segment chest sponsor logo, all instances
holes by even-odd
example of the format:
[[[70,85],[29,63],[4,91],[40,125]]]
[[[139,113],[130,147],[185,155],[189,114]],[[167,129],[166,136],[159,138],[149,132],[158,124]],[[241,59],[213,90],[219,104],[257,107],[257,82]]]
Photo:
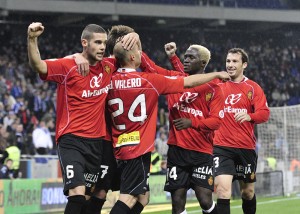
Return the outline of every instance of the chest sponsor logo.
[[[183,93],[179,100],[179,102],[174,103],[173,107],[182,112],[185,112],[194,115],[194,117],[201,116],[201,117],[203,116],[203,112],[200,110],[195,109],[190,107],[184,104],[188,104],[191,103],[198,97],[198,93],[184,92],[186,93]]]
[[[179,98],[180,102],[190,103],[192,102],[197,98],[198,94],[199,93],[184,92],[180,98],[180,100]]]
[[[240,93],[238,94],[232,94],[228,95],[228,96],[225,100],[225,104],[229,105],[227,104],[229,104],[233,105],[240,101],[241,97],[242,94]]]
[[[90,87],[93,88],[99,88],[101,84],[103,76],[103,73],[100,73],[98,77],[96,76],[92,77],[92,79],[90,81]]]
[[[140,143],[140,135],[139,131],[133,131],[135,132],[121,134],[118,138],[118,140],[116,146],[115,146],[116,148],[124,146],[129,146],[136,145]]]

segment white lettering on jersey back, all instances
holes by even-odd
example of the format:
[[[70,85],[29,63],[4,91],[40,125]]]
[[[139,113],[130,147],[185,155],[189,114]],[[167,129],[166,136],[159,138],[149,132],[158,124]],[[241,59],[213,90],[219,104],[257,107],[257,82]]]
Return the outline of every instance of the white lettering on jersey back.
[[[132,79],[122,80],[115,80],[115,88],[117,89],[121,89],[132,88],[141,87],[141,78],[130,78]]]

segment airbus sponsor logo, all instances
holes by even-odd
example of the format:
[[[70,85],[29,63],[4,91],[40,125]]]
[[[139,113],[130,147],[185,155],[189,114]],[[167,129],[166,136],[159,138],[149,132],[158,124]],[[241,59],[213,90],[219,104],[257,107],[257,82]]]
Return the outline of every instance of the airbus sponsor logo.
[[[236,113],[243,112],[247,113],[247,109],[241,108],[234,108],[231,106],[226,106],[228,107],[224,107],[224,112],[227,113]]]
[[[242,94],[240,93],[238,94],[230,94],[225,100],[225,104],[230,105],[228,104],[233,105],[239,102],[241,99]],[[243,112],[247,113],[247,109],[243,108],[235,108],[231,106],[226,106],[228,107],[224,107],[224,113],[236,113]]]
[[[179,104],[179,102],[178,102],[173,105],[173,108],[175,108],[180,111],[188,113],[194,115],[195,117],[200,116],[202,117],[203,116],[203,112],[199,110],[189,107],[184,104]],[[198,97],[198,93],[184,92],[179,99],[180,102],[186,103],[188,104],[193,102]]]
[[[109,86],[108,84],[105,88],[101,88],[96,90],[91,91],[93,90],[83,90],[82,95],[83,98],[87,98],[95,96],[101,96],[99,95],[106,93],[106,95],[111,87],[111,83]]]
[[[194,115],[194,117],[200,116],[203,117],[203,112],[199,110],[197,110],[193,108],[188,107],[183,104],[180,104],[180,105],[177,103],[176,102],[173,106],[173,108],[175,108],[180,111],[188,113]]]
[[[101,84],[103,76],[103,73],[100,73],[98,77],[96,76],[92,77],[92,79],[90,81],[90,87],[93,88],[99,88]]]
[[[233,105],[240,101],[241,97],[242,94],[240,93],[238,94],[231,94],[226,98],[225,103],[226,104],[228,105],[229,104]]]
[[[180,102],[190,103],[194,101],[198,96],[198,93],[184,92],[180,98],[180,100],[179,98]]]

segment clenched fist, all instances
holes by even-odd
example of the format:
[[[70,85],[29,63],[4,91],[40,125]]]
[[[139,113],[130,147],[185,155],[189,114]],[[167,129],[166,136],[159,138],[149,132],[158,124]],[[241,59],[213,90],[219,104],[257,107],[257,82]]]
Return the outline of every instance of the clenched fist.
[[[39,36],[43,33],[44,29],[44,25],[43,27],[42,23],[38,22],[35,22],[31,23],[28,27],[28,38],[35,38]]]
[[[165,51],[169,58],[173,57],[174,56],[177,49],[176,44],[175,42],[171,42],[166,44],[165,45]]]

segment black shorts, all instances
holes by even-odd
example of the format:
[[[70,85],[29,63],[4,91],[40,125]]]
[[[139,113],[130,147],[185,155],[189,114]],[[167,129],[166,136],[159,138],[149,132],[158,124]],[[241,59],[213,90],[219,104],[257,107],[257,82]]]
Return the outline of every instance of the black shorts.
[[[213,156],[206,153],[199,152],[190,150],[187,150],[177,146],[170,145],[168,150],[167,169],[166,181],[165,185],[164,190],[170,192],[181,188],[185,188],[187,189],[192,188],[196,185],[213,191],[214,187],[213,168]]]
[[[70,134],[65,134],[59,138],[58,143],[58,154],[62,171],[64,184],[64,193],[67,197],[69,190],[78,186],[85,185],[86,189],[86,195],[91,195],[95,187],[97,181],[101,174],[100,167],[102,156],[102,142],[101,138],[96,139],[86,138],[81,137]]]
[[[112,142],[110,141],[103,140],[103,156],[101,164],[101,168],[102,172],[100,176],[96,185],[96,189],[99,190],[104,190],[108,191],[109,190],[116,191],[120,189],[120,178],[121,174],[119,170],[117,168],[117,163],[114,155]]]
[[[214,146],[214,172],[215,176],[224,174],[233,175],[235,180],[242,180],[246,183],[252,183],[256,181],[257,156],[255,150],[249,149],[234,148],[228,147]]]
[[[150,168],[151,158],[151,154],[150,152],[145,154],[134,159],[128,160],[118,160],[118,167],[121,171],[121,178],[120,193],[125,194],[129,194],[135,196],[146,193],[149,189],[149,182]]]

